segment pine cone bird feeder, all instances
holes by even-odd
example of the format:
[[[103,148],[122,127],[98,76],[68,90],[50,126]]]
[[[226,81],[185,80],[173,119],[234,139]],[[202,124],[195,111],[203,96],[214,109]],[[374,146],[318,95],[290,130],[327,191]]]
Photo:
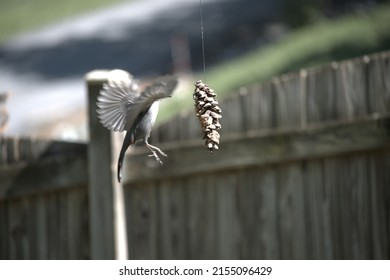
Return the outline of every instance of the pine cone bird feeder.
[[[203,139],[205,139],[205,145],[209,150],[211,154],[214,149],[218,149],[220,135],[218,131],[221,127],[220,121],[219,121],[222,117],[221,112],[222,112],[215,98],[216,94],[209,86],[205,84],[199,79],[195,84],[195,88],[194,92],[193,97],[195,101],[195,111],[199,121],[203,135]]]

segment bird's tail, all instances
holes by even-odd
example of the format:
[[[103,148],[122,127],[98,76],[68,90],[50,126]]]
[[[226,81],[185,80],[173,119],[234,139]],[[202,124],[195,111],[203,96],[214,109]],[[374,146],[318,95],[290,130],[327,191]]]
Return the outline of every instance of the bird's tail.
[[[127,132],[124,140],[122,145],[118,160],[117,171],[117,176],[118,182],[121,182],[122,176],[122,170],[124,158],[126,151],[131,144],[134,144],[134,137],[133,133],[129,132]]]
[[[124,158],[125,150],[124,152],[122,148],[120,155],[119,156],[117,170],[117,176],[118,182],[121,182],[122,174],[122,166]]]

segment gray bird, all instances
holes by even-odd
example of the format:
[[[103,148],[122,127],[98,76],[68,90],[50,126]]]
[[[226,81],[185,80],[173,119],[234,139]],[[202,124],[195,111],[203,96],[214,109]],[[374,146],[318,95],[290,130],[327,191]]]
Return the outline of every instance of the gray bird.
[[[97,110],[98,116],[103,126],[113,131],[127,131],[122,146],[118,159],[117,174],[118,181],[120,182],[122,177],[122,167],[125,153],[129,146],[142,139],[144,144],[152,153],[151,155],[161,164],[163,164],[157,153],[163,156],[167,156],[162,150],[148,143],[148,139],[157,116],[159,108],[159,100],[171,96],[178,82],[176,77],[172,76],[164,76],[157,79],[141,93],[137,81],[133,79],[132,75],[122,70],[114,70],[108,73],[107,83],[104,84],[97,101]]]

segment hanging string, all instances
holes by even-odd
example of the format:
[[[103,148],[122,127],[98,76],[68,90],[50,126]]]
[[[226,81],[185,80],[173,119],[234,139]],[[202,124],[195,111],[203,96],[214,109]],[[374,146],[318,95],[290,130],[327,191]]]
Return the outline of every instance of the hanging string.
[[[203,14],[202,10],[203,10],[202,4],[202,0],[200,0],[200,23],[201,33],[202,51],[203,63],[203,67],[204,77],[205,75],[206,70],[205,55],[204,39],[204,35],[203,18]]]

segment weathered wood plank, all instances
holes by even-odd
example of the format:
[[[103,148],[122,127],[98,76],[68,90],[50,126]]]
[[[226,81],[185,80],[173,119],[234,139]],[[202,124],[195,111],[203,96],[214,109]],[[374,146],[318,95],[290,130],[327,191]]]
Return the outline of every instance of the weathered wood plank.
[[[48,236],[49,232],[47,228],[48,223],[47,218],[47,207],[46,203],[47,199],[45,194],[41,194],[34,197],[36,210],[35,219],[34,218],[36,234],[37,235],[36,242],[38,244],[35,259],[42,260],[48,260]]]
[[[9,259],[29,259],[29,245],[27,233],[27,211],[28,203],[26,199],[16,199],[9,203],[8,208],[8,215],[9,225],[8,229],[9,243]]]
[[[364,116],[368,114],[367,94],[366,89],[367,89],[366,82],[366,71],[365,71],[367,60],[363,58],[359,58],[355,59],[333,64],[337,66],[334,68],[335,74],[335,81],[337,94],[336,99],[337,116],[341,119],[355,119],[353,118]]]
[[[23,259],[31,259],[35,258],[37,250],[36,249],[37,245],[35,241],[36,239],[36,234],[34,225],[36,224],[34,223],[35,217],[35,211],[36,213],[34,206],[33,201],[32,201],[26,197],[22,199],[23,208],[24,214],[24,220],[23,220],[25,231],[25,236],[24,234],[25,241],[24,254],[22,258]]]
[[[237,176],[232,172],[222,174],[214,179],[214,183],[216,188],[217,206],[216,210],[217,220],[217,259],[238,259],[241,233],[241,227],[238,219],[237,206],[237,199],[236,195],[239,184]]]
[[[375,54],[367,58],[368,62],[366,76],[368,80],[367,84],[368,96],[367,102],[368,102],[371,113],[384,113],[389,111],[390,105],[388,101],[390,97],[390,52],[384,52],[382,53]]]
[[[160,147],[169,155],[164,160],[164,165],[160,166],[147,156],[146,148],[136,148],[126,159],[126,182],[156,178],[165,178],[175,176],[180,176],[202,172],[207,172],[247,166],[255,166],[308,158],[315,158],[351,152],[388,147],[390,136],[389,117],[379,119],[371,118],[361,121],[321,126],[316,128],[296,130],[263,135],[253,133],[252,136],[224,138],[219,150],[210,155],[199,141],[183,143],[167,144]]]
[[[188,136],[187,140],[188,139],[198,139],[202,134],[200,126],[197,118],[195,114],[193,113],[192,112],[188,118],[187,126]],[[186,140],[185,138],[184,140]]]
[[[390,249],[389,251],[390,242],[389,227],[390,229],[389,210],[390,192],[389,188],[390,184],[390,151],[386,151],[382,152],[373,153],[370,160],[370,179],[369,184],[371,192],[370,211],[371,209],[370,224],[372,235],[372,253],[371,257],[374,259],[390,259]]]
[[[235,206],[234,215],[230,217],[234,222],[235,219],[237,223],[236,228],[233,232],[237,232],[237,240],[233,240],[237,242],[236,259],[250,259],[250,258],[254,244],[254,239],[256,235],[254,226],[256,221],[255,216],[256,211],[255,210],[254,186],[255,183],[250,175],[250,173],[243,169],[241,169],[230,173],[236,178],[237,182],[235,186],[233,186],[234,190],[233,196],[234,200],[233,206]]]
[[[9,250],[9,233],[8,228],[9,224],[8,215],[8,202],[6,201],[0,201],[0,260],[4,260],[8,259],[10,255]]]
[[[66,250],[68,259],[77,259],[77,253],[78,249],[76,244],[79,243],[79,237],[78,228],[80,225],[79,216],[80,218],[79,212],[80,214],[79,208],[78,210],[79,204],[76,202],[80,195],[76,191],[72,190],[63,195],[65,199],[66,206],[66,210],[65,214],[66,216],[64,221],[67,225],[67,229],[66,233],[67,235]]]
[[[307,103],[306,101],[307,120],[309,124],[332,120],[336,120],[336,98],[337,94],[336,90],[334,70],[334,65],[328,65],[326,66],[307,69],[306,86],[306,93]]]
[[[307,228],[306,226],[307,234],[307,244],[308,248],[307,259],[332,259],[333,254],[332,249],[331,223],[329,189],[324,186],[326,179],[323,173],[323,165],[322,160],[313,160],[309,161],[305,161],[303,170],[305,193],[305,209],[310,209],[310,211],[306,211]]]
[[[295,73],[286,74],[279,77],[276,77],[272,80],[275,92],[275,96],[276,100],[275,107],[276,118],[275,122],[279,128],[290,127],[296,127],[300,126],[301,120],[301,113],[305,113],[304,112],[301,107],[301,101],[300,97],[301,85],[299,72],[293,72]]]
[[[47,223],[47,231],[48,255],[48,259],[51,260],[59,259],[58,249],[59,239],[59,234],[58,230],[59,228],[58,205],[57,198],[58,194],[55,192],[53,193],[48,193],[46,199],[47,217],[46,215]]]
[[[187,259],[187,248],[186,221],[185,188],[182,188],[180,180],[165,180],[160,183],[159,190],[159,195],[160,229],[160,245],[159,258],[164,259]]]
[[[129,259],[158,259],[158,246],[157,242],[159,234],[158,204],[155,184],[151,182],[144,184],[133,185],[125,187],[127,226],[127,231],[129,243]]]
[[[245,122],[245,131],[251,130],[255,129],[259,127],[261,121],[266,118],[261,117],[261,113],[266,112],[263,110],[267,108],[267,103],[258,101],[259,98],[264,95],[259,85],[253,86],[241,91],[240,99],[242,110],[241,114],[243,115],[243,122]],[[224,101],[221,101],[221,106],[223,109]],[[220,120],[223,121],[223,119]]]
[[[188,259],[217,259],[217,244],[216,207],[216,188],[213,180],[214,176],[209,174],[204,176],[197,176],[185,178],[184,185],[187,189],[186,202],[188,206],[188,216],[187,220],[188,226],[187,232],[188,238]]]
[[[7,146],[8,144],[5,138],[1,136],[0,137],[0,164],[5,164],[7,161]]]
[[[324,188],[325,194],[328,193],[329,199],[329,211],[324,214],[330,218],[330,224],[328,225],[332,235],[331,237],[332,243],[332,259],[342,259],[343,253],[342,225],[343,221],[342,215],[343,207],[343,200],[344,198],[340,189],[340,185],[338,181],[338,174],[342,172],[338,158],[326,158],[323,162],[323,168]]]
[[[253,180],[255,184],[255,189],[253,192],[249,191],[248,194],[254,197],[256,221],[254,226],[256,234],[253,248],[254,250],[252,259],[275,259],[280,258],[281,245],[279,240],[280,230],[278,225],[279,221],[279,217],[277,209],[279,201],[277,182],[277,170],[274,166],[270,166],[263,168],[253,168],[251,172],[255,174]]]
[[[260,91],[258,96],[253,97],[253,103],[251,109],[252,113],[258,111],[255,115],[259,115],[257,121],[252,129],[254,131],[257,129],[262,129],[266,130],[276,126],[275,119],[275,105],[274,96],[272,90],[272,86],[271,82],[269,82],[264,84],[260,87]]]
[[[370,239],[369,234],[369,228],[363,228],[368,226],[367,209],[368,195],[361,194],[362,190],[361,184],[367,185],[364,169],[364,162],[357,156],[350,156],[339,160],[339,166],[337,179],[338,191],[339,197],[338,214],[341,220],[339,226],[341,230],[341,241],[342,253],[341,257],[347,259],[359,259],[369,255],[369,252],[367,246],[367,240]],[[363,226],[362,230],[360,227],[361,223]]]
[[[220,104],[221,110],[222,108],[223,119],[220,120],[225,134],[243,131],[242,126],[242,118],[240,102],[239,102],[238,98],[229,98],[225,100],[224,100],[223,104]]]
[[[307,255],[306,235],[305,212],[303,181],[300,163],[294,163],[279,167],[278,180],[278,189],[280,202],[279,204],[278,211],[280,227],[281,257],[283,259],[304,259]]]
[[[256,186],[258,183],[254,174],[248,170],[242,170],[236,170],[233,174],[237,179],[237,186],[235,186],[236,215],[238,223],[237,238],[238,242],[237,257],[239,259],[253,259],[253,254],[262,248],[254,248],[256,244],[256,236],[261,233],[255,231],[259,229],[259,228],[255,226],[257,223],[257,204],[261,203],[261,201],[256,201],[257,197]]]
[[[356,228],[357,234],[352,258],[358,259],[367,258],[372,258],[371,246],[370,242],[372,239],[372,233],[370,225],[370,199],[371,191],[369,187],[369,174],[368,170],[369,170],[368,160],[366,155],[356,155],[351,157],[351,163],[348,165],[352,168],[351,173],[355,181],[352,181],[356,188],[354,208],[354,214],[360,218],[356,218]]]
[[[85,259],[85,255],[83,253],[83,248],[88,241],[85,237],[86,237],[86,233],[83,232],[83,229],[85,221],[83,219],[83,213],[86,207],[86,189],[74,189],[67,191],[65,198],[67,205],[66,219],[67,227],[67,251],[68,259]]]
[[[68,249],[68,237],[69,239],[68,232],[68,225],[67,221],[68,215],[68,193],[57,193],[57,201],[58,217],[57,215],[58,221],[58,225],[57,232],[59,239],[59,241],[57,245],[58,250],[57,253],[58,253],[57,258],[65,260],[69,258]]]

